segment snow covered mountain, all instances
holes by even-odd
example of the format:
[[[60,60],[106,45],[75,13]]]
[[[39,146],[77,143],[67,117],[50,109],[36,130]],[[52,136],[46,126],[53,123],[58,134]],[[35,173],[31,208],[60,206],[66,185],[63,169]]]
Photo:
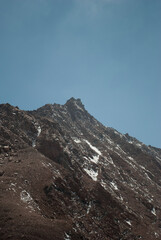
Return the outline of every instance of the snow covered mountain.
[[[48,240],[82,240],[130,240],[143,239],[148,240],[161,239],[161,149],[147,146],[127,134],[123,135],[113,128],[105,127],[86,111],[80,99],[71,98],[64,105],[54,104],[48,104],[34,111],[23,111],[8,104],[0,104],[0,181],[1,185],[0,192],[0,233],[1,239]]]

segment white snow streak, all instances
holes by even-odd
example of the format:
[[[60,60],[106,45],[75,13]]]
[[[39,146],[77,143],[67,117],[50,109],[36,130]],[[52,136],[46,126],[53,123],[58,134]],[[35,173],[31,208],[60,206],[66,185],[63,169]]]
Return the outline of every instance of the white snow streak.
[[[41,128],[42,127],[38,126],[38,123],[36,123],[34,124],[37,130],[37,137],[39,137],[41,133]],[[32,147],[36,147],[36,140],[35,138],[32,142]]]
[[[119,190],[118,189],[117,185],[113,182],[110,182],[110,184],[115,190]]]
[[[75,101],[74,103],[77,108],[78,109],[82,111],[84,110],[79,106],[78,105]]]
[[[41,133],[41,127],[39,126],[38,125],[37,131],[38,131],[37,136],[38,138]]]
[[[100,149],[98,149],[92,145],[89,141],[85,140],[84,140],[90,147],[91,149],[95,151],[98,155],[102,155],[102,153],[98,150]]]
[[[92,157],[94,158],[89,158],[91,161],[97,164],[99,159],[99,155],[95,156]]]
[[[126,223],[131,226],[131,222],[128,220],[127,219]]]
[[[89,146],[91,149],[97,153],[97,155],[92,157],[93,158],[89,158],[91,161],[97,164],[99,159],[99,156],[103,155],[102,154],[99,149],[92,145],[89,141],[85,140],[84,140]]]
[[[70,236],[66,233],[65,232],[65,236],[64,240],[71,240]]]
[[[88,215],[92,206],[90,201],[89,204],[87,211],[87,213]]]
[[[156,216],[156,211],[154,207],[151,212],[152,214]]]
[[[95,181],[97,181],[98,172],[93,171],[92,169],[89,170],[85,168],[84,169],[89,176]]]
[[[134,159],[133,158],[129,156],[128,159],[133,161]]]
[[[74,139],[74,142],[78,144],[82,142],[78,139]]]

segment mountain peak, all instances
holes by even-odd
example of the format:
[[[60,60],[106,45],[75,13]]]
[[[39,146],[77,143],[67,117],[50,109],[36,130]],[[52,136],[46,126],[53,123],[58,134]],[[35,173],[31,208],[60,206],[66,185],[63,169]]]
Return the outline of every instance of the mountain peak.
[[[53,239],[62,240],[66,239],[77,240],[86,239],[91,240],[96,239],[100,240],[109,239],[145,239],[150,240],[161,239],[160,225],[161,213],[161,150],[147,146],[127,134],[123,135],[114,129],[104,126],[88,113],[81,101],[72,97],[64,105],[56,104],[48,104],[34,111],[27,112],[19,110],[10,105],[0,105],[0,186],[0,227],[1,240],[14,239],[48,240]]]
[[[77,98],[77,99],[73,97],[72,97],[68,100],[67,100],[66,104],[73,103],[82,104],[82,102],[80,98]]]
[[[80,110],[85,110],[84,105],[83,106],[82,102],[80,98],[76,99],[73,97],[68,100],[67,101],[65,105],[68,107],[72,107],[76,108]]]

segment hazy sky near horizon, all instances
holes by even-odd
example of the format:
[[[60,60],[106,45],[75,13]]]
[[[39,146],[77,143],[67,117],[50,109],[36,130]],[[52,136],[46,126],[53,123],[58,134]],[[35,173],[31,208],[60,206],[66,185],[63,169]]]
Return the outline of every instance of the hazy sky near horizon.
[[[0,0],[0,103],[8,103],[18,106],[22,109],[27,110],[35,109],[47,103],[58,103],[63,104],[71,97],[80,98],[88,111],[103,124],[114,128],[123,133],[128,133],[148,145],[152,145],[161,148],[161,0],[13,0]]]

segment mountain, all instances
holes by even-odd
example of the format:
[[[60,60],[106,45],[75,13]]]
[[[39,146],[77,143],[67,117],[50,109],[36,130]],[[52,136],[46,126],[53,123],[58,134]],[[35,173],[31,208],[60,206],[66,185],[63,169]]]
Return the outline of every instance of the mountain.
[[[0,224],[0,235],[2,240],[99,240],[132,240],[143,239],[148,240],[161,239],[161,150],[144,144],[127,134],[122,134],[112,128],[104,126],[87,112],[80,99],[71,98],[64,105],[54,104],[48,104],[34,111],[24,111],[8,104],[0,104],[0,111]]]

